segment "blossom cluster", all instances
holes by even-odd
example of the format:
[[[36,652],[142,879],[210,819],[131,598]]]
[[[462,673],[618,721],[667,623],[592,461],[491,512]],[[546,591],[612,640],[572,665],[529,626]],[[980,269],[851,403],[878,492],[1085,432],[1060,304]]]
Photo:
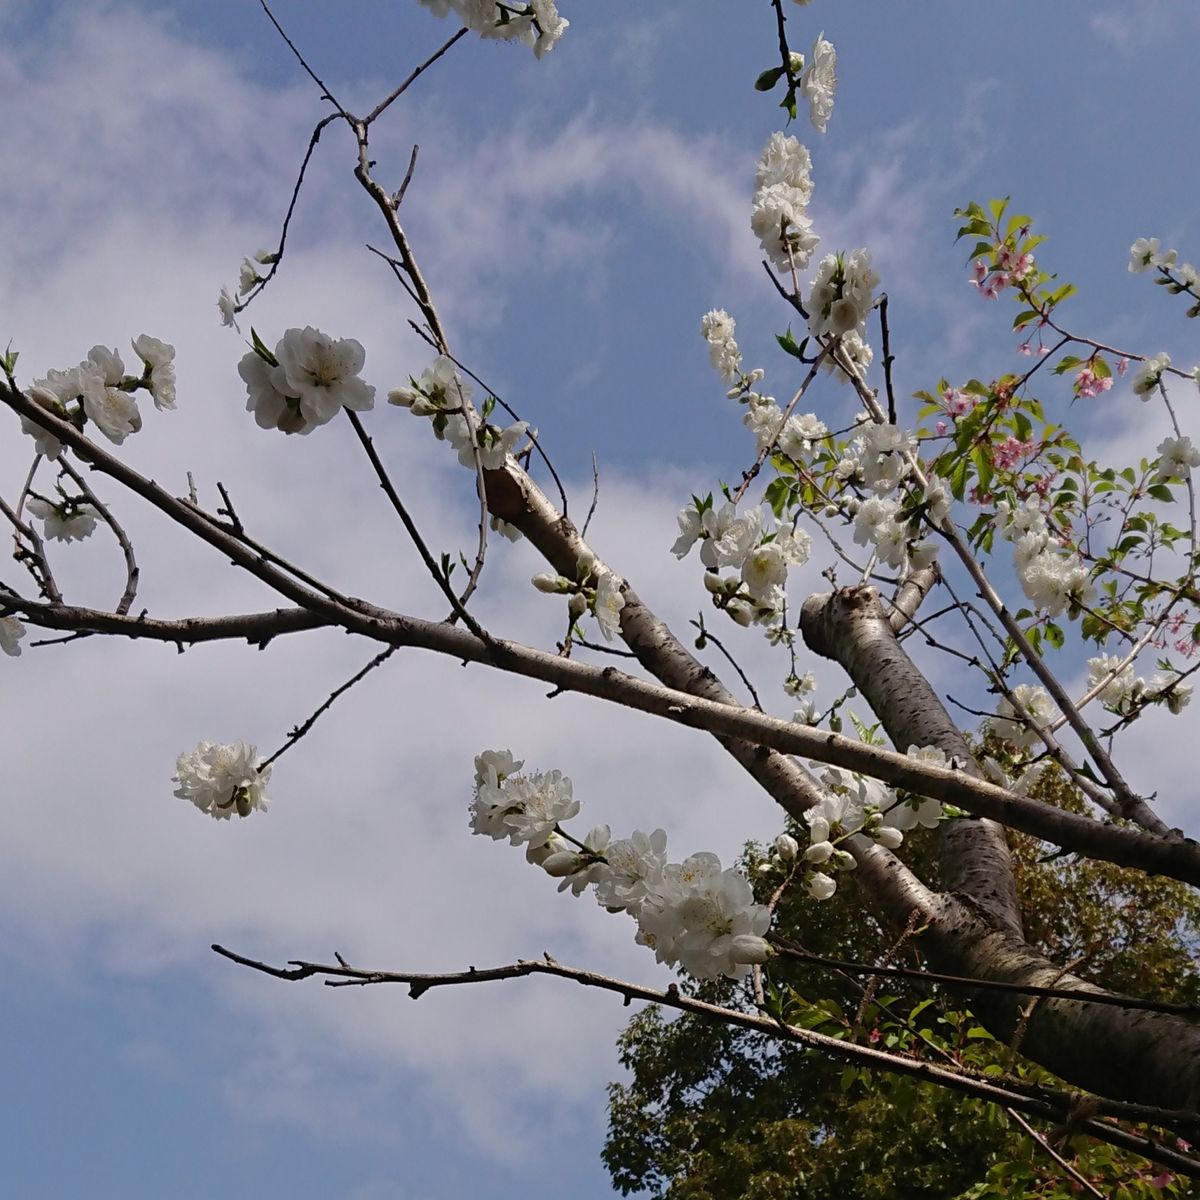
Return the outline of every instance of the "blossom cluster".
[[[14,615],[0,616],[0,648],[6,655],[15,657],[22,653],[21,640],[26,634],[26,629],[23,623]]]
[[[981,259],[975,260],[969,282],[978,289],[980,294],[987,299],[996,299],[1000,292],[1012,284],[1021,284],[1033,275],[1035,264],[1034,255],[1028,251],[1021,251],[1007,240],[997,247],[994,256],[994,263],[990,266]]]
[[[868,489],[873,493],[864,499],[851,497],[843,507],[854,523],[853,538],[857,545],[871,548],[880,561],[898,570],[906,565],[916,570],[930,565],[936,557],[937,544],[921,536],[922,514],[936,529],[950,514],[951,494],[946,484],[935,475],[929,475],[917,506],[892,494],[911,477],[916,442],[912,434],[890,423],[869,423],[843,450],[833,473],[839,481]]]
[[[1200,450],[1194,447],[1189,437],[1181,436],[1177,438],[1165,438],[1157,448],[1159,458],[1154,483],[1163,483],[1170,479],[1187,480],[1190,476],[1192,468],[1200,466]]]
[[[873,290],[881,280],[871,267],[871,256],[866,249],[861,248],[848,254],[826,255],[820,263],[811,284],[809,302],[809,327],[814,336],[829,337],[856,334],[861,343],[865,336],[865,324],[873,302]]]
[[[174,794],[179,798],[189,800],[201,811],[219,820],[229,820],[235,813],[240,817],[246,817],[254,810],[267,810],[269,799],[265,791],[272,768],[263,765],[254,746],[240,741],[229,744],[201,741],[194,750],[183,753],[178,757],[173,781],[179,784]]]
[[[503,430],[477,417],[471,403],[472,388],[459,374],[453,360],[440,355],[419,379],[411,378],[409,384],[388,392],[388,403],[406,408],[414,415],[430,418],[435,436],[450,443],[463,466],[475,471],[477,455],[483,469],[494,470],[502,468],[508,455],[514,452],[530,428],[526,422],[518,421]]]
[[[1014,543],[1014,564],[1023,592],[1034,607],[1054,616],[1091,602],[1095,592],[1088,570],[1079,555],[1058,546],[1051,534],[1038,496],[1031,496],[1021,505],[1014,507],[1005,500],[998,501],[996,527],[1004,539]]]
[[[804,269],[820,239],[812,230],[812,222],[806,212],[814,187],[811,175],[811,158],[807,148],[794,137],[777,132],[770,136],[757,165],[751,213],[751,226],[771,262],[783,270]]]
[[[878,781],[827,764],[811,763],[825,789],[822,799],[804,813],[811,841],[803,854],[804,862],[825,868],[809,874],[804,883],[809,895],[818,900],[827,900],[836,893],[837,878],[827,872],[853,870],[857,862],[843,844],[862,849],[874,843],[892,850],[902,844],[905,833],[921,826],[933,828],[943,817],[941,805],[936,801],[920,797],[901,799],[894,791]],[[909,757],[946,766],[945,754],[940,749],[909,747]]]
[[[569,613],[572,622],[577,621],[589,609],[593,612],[602,635],[609,642],[620,633],[620,614],[624,606],[622,580],[612,572],[598,563],[594,555],[588,551],[579,558],[575,580],[550,572],[542,572],[533,576],[531,582],[536,589],[546,594],[564,594],[570,596]]]
[[[261,428],[305,435],[329,421],[343,408],[360,411],[374,407],[374,389],[358,377],[366,358],[364,348],[355,338],[335,339],[310,326],[288,329],[271,353],[255,334],[253,347],[238,363],[238,372],[248,389],[247,409]]]
[[[1137,238],[1130,247],[1130,260],[1128,268],[1131,273],[1141,273],[1152,267],[1162,270],[1175,269],[1185,287],[1193,287],[1200,283],[1200,272],[1190,263],[1178,264],[1178,253],[1175,249],[1160,250],[1160,240],[1156,238]]]
[[[570,23],[558,13],[554,0],[531,0],[527,3],[504,3],[499,0],[417,0],[437,17],[443,17],[451,13],[468,28],[485,38],[521,42],[531,47],[538,59],[554,48]]]
[[[681,967],[698,979],[741,978],[752,964],[764,962],[772,951],[764,938],[771,920],[768,907],[755,903],[750,882],[736,869],[722,869],[718,856],[705,852],[692,855],[679,864],[667,862],[665,831],[636,831],[627,839],[613,839],[608,825],[595,826],[582,841],[567,838],[559,823],[577,815],[580,805],[573,797],[571,781],[559,772],[520,774],[523,763],[506,750],[485,751],[476,757],[475,797],[470,809],[472,832],[527,847],[527,858],[561,881],[558,889],[580,895],[591,885],[598,903],[610,911],[626,911],[638,924],[637,942],[653,950],[659,962]]]
[[[1189,703],[1193,688],[1182,682],[1178,673],[1158,673],[1149,680],[1135,675],[1133,664],[1115,656],[1101,655],[1088,660],[1088,692],[1098,688],[1097,697],[1109,710],[1122,715],[1131,714],[1148,704],[1164,704],[1172,714],[1178,715]]]
[[[803,529],[773,526],[762,508],[750,509],[740,515],[731,500],[716,509],[711,496],[695,499],[677,515],[680,533],[671,550],[677,558],[684,558],[699,540],[701,561],[706,569],[705,585],[718,604],[740,625],[774,623],[782,615],[788,568],[808,561],[812,541]],[[722,575],[723,570],[737,573]]]
[[[1060,715],[1058,708],[1044,689],[1036,685],[1020,684],[1011,689],[1012,701],[1006,696],[999,698],[996,716],[987,719],[986,728],[1002,740],[1024,749],[1032,749],[1040,745],[1039,736],[1030,723],[1019,715],[1017,705],[1034,722],[1043,728],[1052,724]]]
[[[1163,373],[1172,364],[1169,355],[1164,352],[1144,359],[1141,363],[1131,382],[1131,387],[1135,395],[1140,395],[1144,401],[1149,400],[1159,386]]]
[[[81,427],[89,421],[109,440],[119,445],[132,433],[141,429],[142,421],[133,392],[147,390],[159,410],[174,409],[176,401],[175,348],[145,333],[130,344],[143,365],[140,375],[126,375],[124,362],[116,350],[96,345],[78,366],[64,370],[50,370],[44,379],[35,380],[28,393],[30,399],[51,414]],[[62,450],[61,442],[30,418],[21,417],[22,429],[34,439],[38,453],[50,459],[57,459]]]

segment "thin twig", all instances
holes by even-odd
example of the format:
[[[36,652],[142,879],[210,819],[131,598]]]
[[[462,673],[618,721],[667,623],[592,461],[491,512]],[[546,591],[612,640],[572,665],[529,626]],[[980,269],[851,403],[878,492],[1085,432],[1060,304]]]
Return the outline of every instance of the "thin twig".
[[[259,0],[260,5],[276,30],[293,54],[302,68],[321,90],[323,99],[329,100],[338,110],[339,115],[344,118],[349,119],[347,112],[332,94],[330,90],[309,64],[275,17],[266,1]]]
[[[376,119],[410,87],[415,80],[441,58],[462,38],[468,34],[468,29],[464,26],[427,59],[414,69],[407,78],[382,101],[363,118],[363,124],[368,127]]]
[[[450,603],[453,610],[476,637],[487,644],[491,638],[465,608],[456,594],[440,564],[434,559],[413,519],[397,493],[388,473],[361,421],[354,411],[347,409],[346,414],[376,474],[378,481],[404,526],[430,574]]]
[[[236,963],[278,979],[293,981],[322,976],[326,986],[335,987],[406,984],[411,999],[418,999],[433,988],[489,982],[546,974],[621,995],[627,1003],[641,999],[817,1049],[865,1068],[877,1068],[949,1088],[960,1093],[1009,1106],[1037,1116],[1061,1120],[1071,1112],[1072,1096],[1041,1088],[1037,1097],[921,1060],[854,1043],[769,1018],[717,1006],[683,994],[674,983],[665,992],[562,964],[547,956],[541,960],[520,960],[507,966],[436,974],[354,969],[339,954],[337,965],[291,960],[286,968],[277,968],[213,944],[213,951]],[[1133,1151],[1191,1177],[1200,1178],[1200,1161],[1105,1121],[1091,1118],[1081,1122],[1080,1131]],[[1197,1114],[1096,1099],[1096,1112],[1112,1112],[1165,1125],[1196,1126]]]
[[[394,645],[387,648],[373,658],[353,676],[333,691],[323,703],[300,725],[294,728],[288,735],[283,745],[255,768],[260,773],[305,736],[313,726],[319,717],[330,708],[335,701],[388,659],[399,647]]]
[[[137,564],[132,545],[124,529],[109,509],[93,492],[82,475],[73,468],[63,457],[59,462],[60,469],[72,479],[88,501],[97,511],[116,537],[122,552],[126,569],[126,585],[114,611],[119,614],[128,613],[136,596],[140,570]]]
[[[581,538],[586,538],[590,524],[598,504],[600,481],[598,470],[598,462],[595,450],[592,450],[593,493],[591,502],[581,530]],[[564,500],[564,515],[565,513],[565,498]]]

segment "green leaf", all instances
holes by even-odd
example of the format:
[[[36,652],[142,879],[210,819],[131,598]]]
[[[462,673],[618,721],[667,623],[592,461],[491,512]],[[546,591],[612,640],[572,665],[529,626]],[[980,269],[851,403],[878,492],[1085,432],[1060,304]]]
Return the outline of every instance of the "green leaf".
[[[802,352],[801,347],[796,344],[789,325],[784,335],[775,334],[776,340],[782,349],[790,355],[798,359],[802,359]]]
[[[784,67],[778,66],[761,72],[755,80],[754,89],[759,92],[768,92],[773,89],[780,79],[786,72]]]

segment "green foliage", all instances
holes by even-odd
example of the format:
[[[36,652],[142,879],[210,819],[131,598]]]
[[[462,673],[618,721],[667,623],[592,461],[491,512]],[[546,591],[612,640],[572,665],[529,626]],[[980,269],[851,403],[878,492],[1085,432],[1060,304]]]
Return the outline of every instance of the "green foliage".
[[[999,1107],[895,1075],[848,1066],[824,1054],[689,1015],[667,1020],[653,1008],[634,1017],[618,1044],[627,1079],[610,1085],[610,1129],[603,1157],[617,1189],[667,1200],[818,1200],[825,1197],[1041,1200],[1078,1196],[1078,1184]],[[1058,961],[1077,962],[1076,972],[1110,987],[1185,1003],[1200,1003],[1200,899],[1186,886],[1095,861],[1047,856],[1048,847],[1022,835],[1012,836],[1014,863],[1029,940]],[[865,1003],[858,983],[811,964],[778,957],[768,968],[773,1006],[792,1024],[916,1057],[1054,1085],[1059,1081],[993,1039],[954,995],[887,980],[887,989]],[[897,939],[882,927],[849,876],[831,903],[817,904],[786,889],[777,911],[775,930],[812,952],[835,958],[880,961]],[[1143,1200],[1187,1196],[1186,1183],[1108,1145],[1077,1136],[1059,1151],[1103,1195]],[[754,1009],[748,988],[727,981],[684,988],[728,1007]],[[1083,803],[1060,775],[1050,770],[1039,783],[1039,798],[1078,811]],[[905,856],[927,879],[936,880],[933,834],[906,840]],[[757,870],[768,858],[749,846],[743,864],[766,897],[783,881],[778,869]],[[918,966],[917,950],[907,940],[890,961]]]

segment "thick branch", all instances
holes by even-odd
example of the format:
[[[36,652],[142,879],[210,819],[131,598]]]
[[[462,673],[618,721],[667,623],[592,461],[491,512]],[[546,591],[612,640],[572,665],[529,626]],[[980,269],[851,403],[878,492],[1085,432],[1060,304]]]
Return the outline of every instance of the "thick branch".
[[[811,595],[802,608],[801,629],[807,645],[815,652],[838,662],[847,672],[897,748],[902,751],[911,746],[940,748],[968,776],[983,777],[965,740],[926,679],[907,656],[873,588],[864,585],[835,593]],[[950,890],[966,894],[988,911],[997,923],[1018,936],[1022,932],[1020,912],[1004,828],[991,820],[946,820],[939,827],[943,877]]]

